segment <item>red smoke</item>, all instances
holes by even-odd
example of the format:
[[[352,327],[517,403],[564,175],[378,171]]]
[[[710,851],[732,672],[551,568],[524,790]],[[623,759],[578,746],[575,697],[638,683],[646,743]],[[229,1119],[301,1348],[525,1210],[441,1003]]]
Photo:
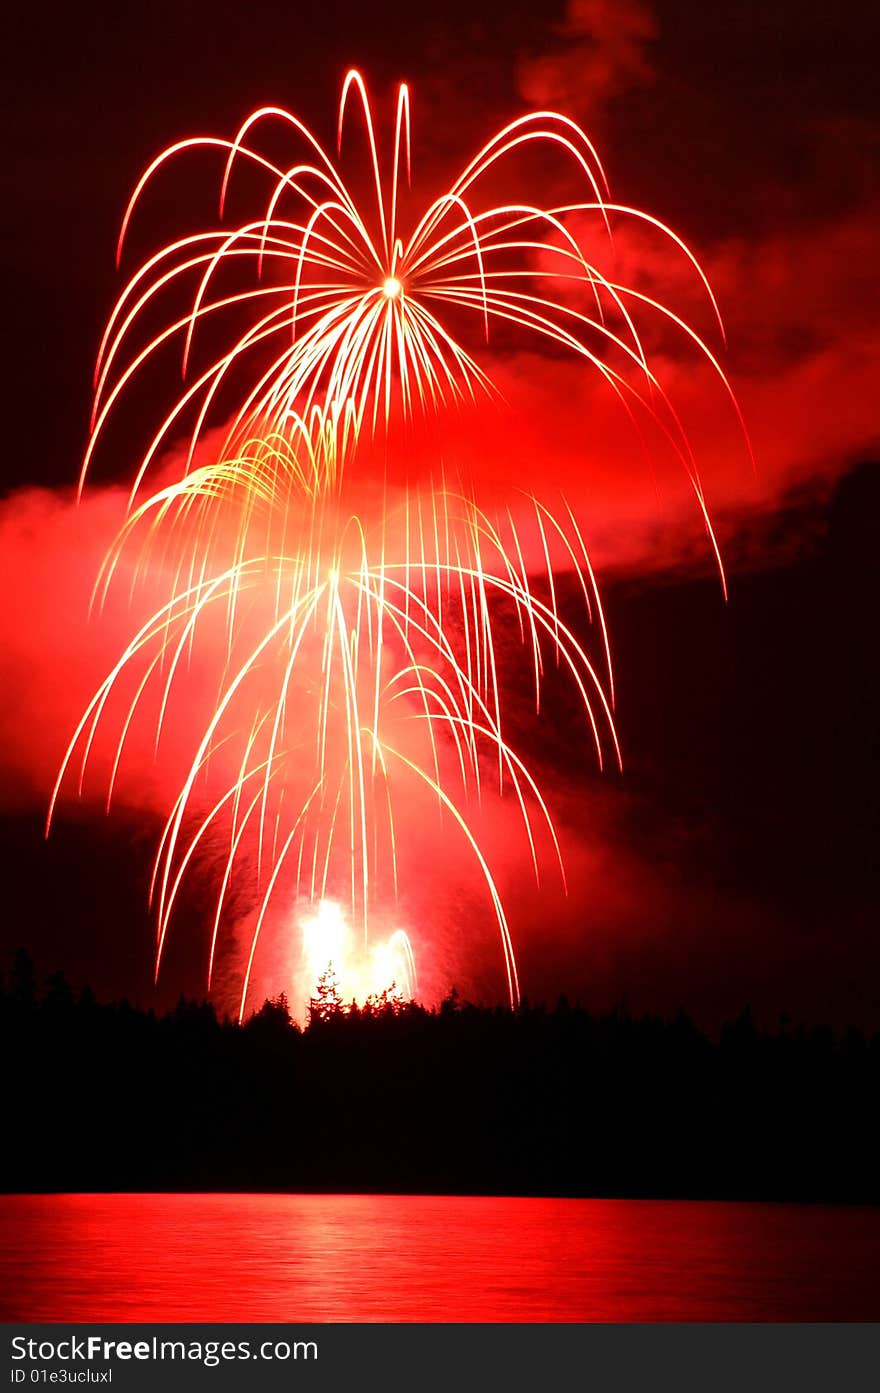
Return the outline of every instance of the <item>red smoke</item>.
[[[753,472],[734,414],[717,380],[657,321],[653,361],[691,439],[722,544],[737,538],[794,492],[824,495],[851,463],[877,446],[876,383],[880,366],[871,291],[878,207],[868,201],[835,214],[825,209],[745,235],[735,224],[699,252],[729,330],[724,350],[694,276],[675,246],[621,223],[601,265],[618,280],[671,303],[706,336],[731,379],[753,440],[756,467]],[[712,557],[685,474],[649,421],[644,452],[616,398],[578,362],[491,339],[475,349],[507,401],[446,419],[428,449],[420,438],[409,444],[417,473],[442,468],[472,480],[481,500],[505,505],[523,488],[555,507],[563,494],[576,514],[598,573],[636,575],[682,565],[712,566]],[[89,487],[79,507],[70,494],[25,490],[0,505],[0,549],[4,558],[5,602],[0,611],[0,746],[6,805],[45,805],[65,745],[87,701],[153,602],[149,586],[131,598],[123,575],[102,614],[88,618],[89,597],[99,566],[123,516],[124,492]],[[502,890],[513,907],[512,928],[525,980],[565,980],[572,959],[583,964],[583,977],[614,981],[617,957],[636,941],[647,984],[670,952],[687,971],[687,957],[716,956],[716,943],[700,929],[707,908],[673,869],[638,858],[620,831],[613,810],[621,794],[585,794],[567,787],[557,771],[550,776],[569,869],[571,897],[563,899],[549,869],[541,897],[531,895],[522,843],[507,805],[487,797],[482,836]],[[434,995],[456,980],[463,989],[500,994],[498,956],[480,887],[448,828],[415,822],[403,851],[401,920],[415,938],[426,993]],[[612,99],[650,85],[654,76],[649,47],[656,28],[645,6],[576,2],[545,52],[522,59],[519,84],[527,101],[565,107],[599,133]],[[117,791],[120,802],[165,815],[202,719],[196,697],[167,726],[159,761],[146,721],[133,729]],[[85,798],[102,804],[113,750],[99,743]],[[281,948],[257,961],[256,991],[278,990]],[[718,935],[732,935],[738,909],[712,904]],[[419,942],[419,926],[429,923],[431,943]],[[248,910],[242,906],[239,931],[248,932]],[[617,193],[613,158],[608,160],[613,193]]]

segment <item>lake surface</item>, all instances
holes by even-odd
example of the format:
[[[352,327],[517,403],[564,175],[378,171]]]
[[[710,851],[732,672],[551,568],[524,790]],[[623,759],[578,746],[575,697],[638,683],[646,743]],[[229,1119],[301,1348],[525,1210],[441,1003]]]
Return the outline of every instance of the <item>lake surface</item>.
[[[880,1320],[880,1209],[714,1202],[303,1195],[142,1195],[0,1196],[0,1314],[5,1321],[611,1321]]]

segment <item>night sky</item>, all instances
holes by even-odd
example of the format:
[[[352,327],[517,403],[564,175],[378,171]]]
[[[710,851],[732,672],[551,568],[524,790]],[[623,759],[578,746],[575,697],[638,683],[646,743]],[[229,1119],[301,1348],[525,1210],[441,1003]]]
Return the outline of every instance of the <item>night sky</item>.
[[[718,295],[729,338],[723,361],[753,437],[755,471],[724,398],[673,349],[666,363],[696,451],[726,561],[731,596],[725,606],[692,500],[667,461],[653,478],[611,410],[557,357],[504,341],[488,349],[487,363],[512,402],[502,468],[518,486],[543,481],[571,498],[590,544],[606,603],[616,664],[624,775],[598,776],[561,693],[530,740],[572,850],[572,895],[542,899],[507,872],[525,992],[668,1011],[681,1004],[710,1025],[750,1001],[762,1016],[880,1026],[877,825],[878,424],[875,249],[878,229],[876,63],[880,18],[867,1],[820,7],[784,0],[698,6],[678,0],[573,0],[567,8],[486,4],[210,6],[196,3],[26,7],[8,20],[5,281],[7,420],[0,525],[7,602],[0,625],[0,769],[2,773],[3,949],[27,943],[44,973],[62,965],[74,981],[151,1001],[151,926],[144,899],[158,816],[134,791],[108,822],[94,804],[67,805],[48,845],[41,830],[49,787],[72,726],[104,669],[84,612],[114,482],[129,480],[133,461],[123,431],[114,433],[78,515],[70,501],[87,434],[94,351],[119,287],[113,259],[119,219],[136,176],[162,146],[192,133],[231,133],[252,107],[273,102],[297,111],[330,142],[339,83],[350,64],[364,71],[377,107],[388,114],[398,80],[412,84],[415,176],[433,196],[499,124],[534,106],[556,107],[581,121],[600,150],[616,198],[660,216],[696,250]],[[195,893],[176,923],[158,1000],[201,990],[204,907]],[[146,211],[141,254],[181,211],[179,183]],[[492,995],[493,974],[465,961],[459,975],[464,990]],[[677,274],[671,265],[649,263],[649,278]]]

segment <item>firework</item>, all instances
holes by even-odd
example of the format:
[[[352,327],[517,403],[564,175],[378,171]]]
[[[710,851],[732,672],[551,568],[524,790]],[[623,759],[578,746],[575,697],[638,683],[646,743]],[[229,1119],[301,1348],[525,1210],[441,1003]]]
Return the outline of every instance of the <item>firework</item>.
[[[613,224],[625,219],[643,224],[674,245],[692,268],[724,333],[714,296],[696,258],[673,231],[643,211],[611,202],[599,157],[584,132],[566,116],[542,110],[510,122],[485,145],[446,191],[403,227],[401,181],[411,182],[410,102],[406,85],[399,89],[389,173],[383,174],[366,86],[358,72],[349,72],[342,89],[335,161],[298,117],[277,107],[262,108],[247,118],[232,140],[202,136],[177,142],[159,155],[139,179],[124,216],[117,250],[121,259],[131,224],[152,183],[185,159],[213,154],[218,164],[218,207],[214,225],[162,245],[131,275],[110,317],[98,354],[90,441],[83,464],[81,485],[117,403],[151,359],[176,346],[185,384],[151,438],[132,485],[134,499],[150,466],[175,434],[187,429],[186,472],[208,427],[223,424],[223,457],[235,457],[253,435],[332,432],[333,449],[319,451],[323,485],[332,485],[363,427],[387,424],[395,410],[404,417],[493,391],[489,376],[447,325],[448,315],[471,317],[488,343],[492,324],[506,325],[575,355],[599,373],[634,418],[642,408],[659,424],[690,477],[710,538],[712,533],[698,472],[680,420],[649,363],[638,321],[645,311],[659,313],[708,360],[737,407],[723,371],[705,340],[670,308],[599,269],[600,251],[613,252]],[[534,199],[494,204],[483,195],[493,176],[532,148],[557,160],[572,178],[573,199],[546,207]],[[353,102],[361,114],[371,189],[360,200],[344,177],[339,161],[355,138],[346,131]],[[249,188],[251,215],[229,227],[225,223],[241,166],[257,178],[262,195]],[[260,135],[275,124],[292,143],[290,163],[279,163],[260,150]],[[170,315],[158,333],[147,328]],[[203,339],[208,351],[193,365]]]
[[[706,343],[669,308],[601,273],[584,235],[607,244],[619,218],[638,219],[678,246],[716,306],[702,270],[680,239],[651,216],[610,202],[601,164],[585,134],[565,116],[543,111],[514,120],[485,145],[448,190],[406,223],[411,172],[409,95],[399,88],[389,174],[383,173],[366,88],[356,72],[343,83],[335,159],[297,117],[274,107],[256,111],[231,140],[200,138],[179,142],[159,156],[141,177],[124,216],[119,252],[153,181],[187,156],[219,157],[217,225],[177,238],[151,255],[129,279],[107,324],[96,367],[93,425],[80,485],[117,405],[150,361],[177,347],[185,382],[163,414],[135,473],[128,517],[95,588],[103,599],[124,554],[137,554],[136,577],[160,576],[168,597],[136,633],[94,696],[69,744],[49,810],[76,759],[82,779],[100,727],[116,722],[108,806],[134,720],[154,719],[157,745],[178,710],[193,724],[192,665],[209,653],[187,765],[161,837],[153,876],[159,970],[173,911],[187,874],[209,853],[218,879],[207,971],[209,990],[234,887],[247,883],[255,901],[241,975],[239,1014],[245,1014],[260,937],[280,901],[297,918],[309,977],[333,966],[354,996],[415,986],[413,948],[401,927],[378,939],[370,927],[399,896],[400,803],[425,802],[478,865],[499,933],[510,1002],[520,998],[515,955],[502,896],[478,833],[480,803],[488,786],[517,807],[534,875],[548,847],[564,875],[557,834],[538,783],[508,731],[510,634],[515,635],[538,712],[547,664],[563,670],[574,687],[598,760],[621,760],[612,718],[613,678],[601,602],[579,526],[565,505],[553,512],[536,496],[516,510],[485,511],[467,480],[427,479],[371,493],[357,466],[364,439],[417,412],[426,416],[494,388],[457,327],[472,318],[483,340],[501,323],[570,352],[601,375],[632,414],[650,410],[685,465],[712,538],[702,489],[681,424],[648,360],[637,320],[644,309],[661,313],[726,378]],[[572,200],[546,207],[533,200],[486,203],[490,175],[531,148],[553,152],[575,180]],[[595,660],[557,603],[557,571],[573,574],[599,639]],[[340,171],[352,103],[359,109],[369,157],[366,201]],[[184,430],[183,470],[146,497],[145,480],[158,455]],[[272,122],[293,142],[289,163],[270,158],[258,142]],[[258,201],[245,221],[226,226],[241,172]]]

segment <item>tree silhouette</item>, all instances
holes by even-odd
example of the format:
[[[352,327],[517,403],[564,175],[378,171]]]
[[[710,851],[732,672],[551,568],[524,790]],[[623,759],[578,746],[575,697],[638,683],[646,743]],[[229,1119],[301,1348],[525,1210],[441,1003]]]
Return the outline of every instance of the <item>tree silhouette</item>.
[[[12,999],[20,1006],[31,1007],[35,1005],[37,996],[36,983],[36,974],[32,958],[26,949],[19,947],[14,956],[10,981]]]
[[[343,1016],[343,1004],[339,981],[332,964],[328,963],[327,967],[319,978],[316,987],[316,995],[309,1000],[309,1026],[324,1025]]]
[[[46,1006],[57,1011],[68,1011],[73,1007],[75,1000],[74,993],[63,971],[56,971],[47,980],[47,991],[45,999]]]
[[[0,1048],[9,1064],[4,1081],[6,1114],[19,1120],[0,1152],[0,1188],[6,1191],[132,1189],[294,1190],[595,1195],[599,1194],[823,1200],[875,1204],[880,1200],[876,1098],[880,1084],[880,1036],[799,1025],[770,1032],[747,1011],[711,1038],[681,1010],[673,1019],[632,1014],[622,1005],[598,1015],[569,1000],[518,1009],[469,1003],[453,992],[436,1008],[380,994],[358,1008],[343,1001],[337,976],[329,965],[314,987],[305,1032],[293,1023],[283,994],[267,1002],[243,1025],[217,1015],[210,1003],[183,999],[167,1013],[73,996],[60,973],[39,993],[29,959],[21,954],[0,998]],[[85,1127],[82,1121],[82,1080],[100,1101]],[[150,1108],[131,1107],[132,1096],[150,1098]],[[61,1136],[76,1136],[76,1146],[59,1146]]]
[[[295,1027],[291,1017],[288,999],[284,991],[276,997],[267,999],[259,1009],[253,1013],[246,1023],[245,1028],[250,1035],[257,1036],[262,1039],[283,1038]]]

